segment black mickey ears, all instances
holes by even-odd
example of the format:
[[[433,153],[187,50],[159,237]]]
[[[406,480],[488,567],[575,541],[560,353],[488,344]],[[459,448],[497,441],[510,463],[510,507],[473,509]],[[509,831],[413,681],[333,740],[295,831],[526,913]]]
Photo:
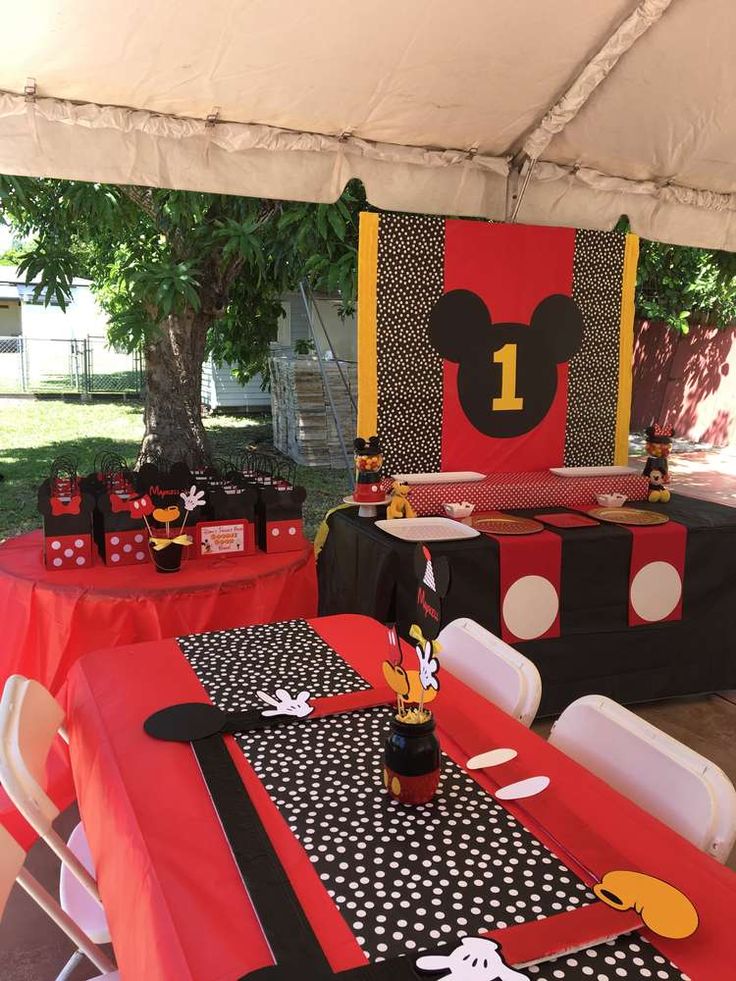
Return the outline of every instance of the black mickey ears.
[[[448,292],[438,299],[431,309],[429,317],[429,335],[431,343],[445,360],[459,363],[475,356],[477,349],[488,344],[491,318],[485,303],[475,292],[459,289]]]
[[[573,299],[563,294],[553,294],[541,301],[535,309],[531,317],[530,326],[532,330],[542,332],[545,336],[546,348],[557,364],[569,361],[580,348],[583,334],[583,320],[581,311]]]
[[[381,451],[380,438],[376,435],[371,435],[367,441],[363,438],[359,437],[354,440],[354,449],[356,454],[361,455],[378,455]]]
[[[444,294],[434,305],[429,316],[429,335],[432,344],[445,360],[462,363],[477,356],[480,349],[492,345],[491,316],[482,298],[472,291],[457,289]],[[544,346],[557,364],[568,361],[580,347],[583,330],[582,315],[576,303],[569,297],[562,294],[552,294],[538,304],[531,317],[530,328],[541,333],[534,339],[541,341],[544,334]]]

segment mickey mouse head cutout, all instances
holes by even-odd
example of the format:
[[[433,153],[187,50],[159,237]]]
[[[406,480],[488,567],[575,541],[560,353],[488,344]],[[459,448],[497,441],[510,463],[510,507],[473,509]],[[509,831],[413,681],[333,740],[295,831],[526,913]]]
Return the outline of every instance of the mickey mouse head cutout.
[[[416,623],[425,641],[434,641],[438,635],[441,625],[441,600],[448,593],[450,578],[450,569],[446,557],[433,558],[427,546],[420,544],[414,551],[414,570],[418,580],[416,611]]]
[[[464,412],[472,424],[485,435],[498,438],[516,437],[531,430],[540,423],[551,407],[557,390],[557,365],[569,361],[579,349],[582,341],[583,321],[578,305],[569,297],[561,294],[550,295],[536,306],[529,325],[517,323],[492,323],[491,316],[482,298],[469,290],[454,290],[445,294],[434,304],[429,317],[429,335],[432,344],[443,358],[459,365],[457,381],[459,399]]]

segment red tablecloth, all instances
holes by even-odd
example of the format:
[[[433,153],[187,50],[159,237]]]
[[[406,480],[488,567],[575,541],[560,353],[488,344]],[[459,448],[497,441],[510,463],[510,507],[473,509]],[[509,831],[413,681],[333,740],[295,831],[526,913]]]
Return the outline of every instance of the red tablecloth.
[[[205,692],[173,639],[89,655],[76,664],[69,677],[69,724],[72,764],[83,819],[93,854],[123,981],[231,981],[272,961],[189,745],[154,742],[143,733],[142,723],[151,712],[178,701],[208,701]],[[473,753],[497,746],[516,747],[520,756],[504,768],[503,782],[543,773],[552,779],[547,791],[524,802],[525,813],[507,805],[553,852],[555,837],[573,851],[579,862],[599,876],[615,868],[639,869],[662,877],[685,891],[700,912],[700,926],[695,935],[684,941],[655,940],[656,947],[696,981],[729,977],[732,955],[729,925],[736,907],[736,877],[525,728],[444,673],[441,696],[433,706],[444,751],[461,764]],[[234,743],[229,740],[235,761],[260,811],[269,817],[270,835],[330,960],[346,966],[363,964],[363,954],[339,915],[309,860]],[[367,617],[337,616],[311,622],[320,635],[374,686],[382,685],[381,662],[386,649],[385,629]],[[496,786],[485,771],[475,778],[489,789]]]
[[[16,672],[38,680],[56,694],[77,658],[93,650],[173,636],[314,615],[317,604],[316,578],[311,545],[297,552],[278,554],[259,553],[243,558],[211,558],[185,561],[179,573],[159,574],[151,564],[110,569],[99,562],[88,570],[48,571],[43,565],[41,532],[36,532],[11,539],[0,545],[0,622],[3,631],[0,646],[0,687],[8,676]]]
[[[529,508],[555,506],[572,506],[596,503],[596,494],[623,493],[630,501],[647,500],[648,480],[639,474],[634,473],[600,477],[564,477],[545,471],[491,474],[483,480],[471,482],[414,484],[408,497],[419,516],[445,515],[443,504],[466,501],[474,504],[477,511],[511,508]],[[391,479],[384,482],[386,490],[390,493]]]

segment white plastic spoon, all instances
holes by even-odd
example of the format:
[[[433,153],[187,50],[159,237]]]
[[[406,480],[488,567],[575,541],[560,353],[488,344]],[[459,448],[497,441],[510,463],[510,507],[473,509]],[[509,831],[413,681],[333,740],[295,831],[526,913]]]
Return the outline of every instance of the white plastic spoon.
[[[508,748],[499,748],[476,755],[470,758],[466,764],[467,769],[472,770],[496,766],[503,764],[515,758],[518,754],[516,750]]]
[[[514,800],[521,799],[533,796],[543,791],[550,783],[550,778],[546,776],[535,776],[503,787],[496,791],[495,798],[502,800]]]

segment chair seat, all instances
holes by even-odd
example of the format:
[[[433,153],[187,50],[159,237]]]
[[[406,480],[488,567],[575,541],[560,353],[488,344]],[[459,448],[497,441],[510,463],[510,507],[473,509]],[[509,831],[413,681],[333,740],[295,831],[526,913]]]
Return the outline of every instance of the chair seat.
[[[96,944],[109,943],[111,939],[107,922],[103,908],[90,894],[65,864],[61,864],[60,877],[60,903],[63,909],[91,939]],[[68,846],[91,875],[95,877],[95,868],[81,821],[74,829],[68,840]],[[106,979],[115,979],[115,974],[102,975]]]

